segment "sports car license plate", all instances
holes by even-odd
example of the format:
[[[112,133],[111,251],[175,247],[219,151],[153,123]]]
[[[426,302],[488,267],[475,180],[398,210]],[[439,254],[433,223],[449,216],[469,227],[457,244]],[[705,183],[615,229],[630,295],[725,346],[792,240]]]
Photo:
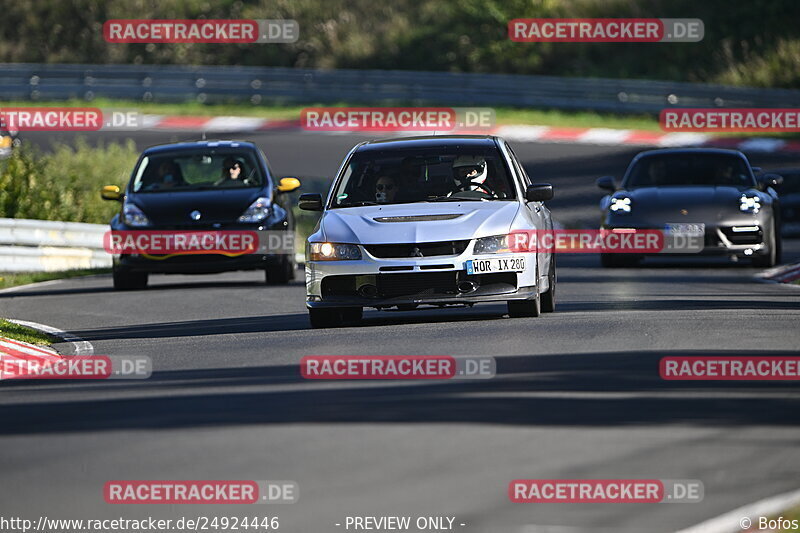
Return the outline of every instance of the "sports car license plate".
[[[694,236],[703,236],[705,232],[705,225],[701,223],[668,223],[666,226],[666,234],[669,235]]]
[[[521,271],[525,269],[525,257],[510,257],[508,258],[477,259],[465,261],[465,265],[468,275],[489,273],[508,272]]]

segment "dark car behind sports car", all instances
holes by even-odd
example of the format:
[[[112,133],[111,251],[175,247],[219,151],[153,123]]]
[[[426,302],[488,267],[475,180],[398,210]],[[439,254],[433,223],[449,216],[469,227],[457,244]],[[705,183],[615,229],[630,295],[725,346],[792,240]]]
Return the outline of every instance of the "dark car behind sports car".
[[[111,219],[112,231],[147,230],[180,231],[295,231],[287,193],[300,186],[297,178],[284,178],[277,182],[270,170],[265,155],[253,143],[232,141],[202,141],[163,145],[149,148],[140,156],[124,193],[116,186],[103,187],[102,198],[121,202],[120,212]],[[237,270],[265,270],[267,283],[285,283],[293,279],[296,267],[293,254],[246,254],[231,256],[223,254],[171,255],[156,256],[143,254],[123,253],[113,255],[113,285],[118,289],[134,289],[146,287],[149,273],[214,273]],[[225,175],[235,173],[235,179]]]
[[[750,258],[754,265],[762,267],[772,266],[781,259],[780,223],[777,192],[774,188],[780,177],[770,174],[760,175],[757,179],[749,162],[743,153],[733,150],[695,148],[653,150],[640,153],[631,162],[619,186],[609,176],[597,179],[597,185],[610,193],[601,200],[601,229],[663,229],[676,226],[695,227],[702,231],[704,240],[701,254],[728,256],[735,259]],[[634,264],[643,256],[630,254],[600,254],[603,266],[622,266]]]
[[[770,172],[781,176],[783,180],[781,184],[776,188],[779,195],[781,208],[781,223],[783,235],[795,237],[800,236],[800,168],[783,168],[770,170]]]

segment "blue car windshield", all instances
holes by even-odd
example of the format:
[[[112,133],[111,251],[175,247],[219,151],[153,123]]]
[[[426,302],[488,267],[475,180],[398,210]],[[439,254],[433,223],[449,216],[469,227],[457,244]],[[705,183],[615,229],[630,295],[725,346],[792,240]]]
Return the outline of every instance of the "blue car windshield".
[[[200,149],[160,153],[143,157],[134,174],[132,190],[138,193],[177,192],[210,189],[250,188],[261,187],[264,183],[264,177],[254,153],[250,151],[230,149]]]

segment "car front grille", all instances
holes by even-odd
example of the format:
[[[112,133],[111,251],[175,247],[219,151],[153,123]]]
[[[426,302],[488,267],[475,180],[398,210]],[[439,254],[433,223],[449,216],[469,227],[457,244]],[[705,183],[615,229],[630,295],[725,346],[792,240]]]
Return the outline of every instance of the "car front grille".
[[[399,258],[456,255],[463,253],[469,243],[469,240],[461,240],[457,241],[449,241],[422,243],[394,244],[382,244],[364,245],[365,249],[374,257],[381,258]]]
[[[323,299],[334,297],[361,297],[359,289],[366,285],[374,285],[377,290],[371,298],[385,298],[408,297],[420,298],[458,295],[458,281],[474,281],[478,287],[474,295],[511,292],[517,290],[517,276],[515,272],[475,275],[467,275],[465,271],[448,271],[446,272],[407,272],[387,274],[327,276],[322,280],[321,289]]]

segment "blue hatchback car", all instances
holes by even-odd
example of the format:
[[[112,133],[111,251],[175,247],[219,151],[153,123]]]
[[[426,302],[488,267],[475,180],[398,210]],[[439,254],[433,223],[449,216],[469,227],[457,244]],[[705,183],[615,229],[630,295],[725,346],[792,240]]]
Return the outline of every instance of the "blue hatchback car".
[[[300,187],[300,181],[291,177],[276,180],[263,153],[254,143],[234,141],[202,141],[160,145],[146,149],[141,155],[124,192],[118,186],[105,186],[100,194],[104,199],[121,202],[120,210],[110,222],[112,231],[148,230],[179,231],[214,231],[237,230],[294,232],[294,225],[288,193]],[[222,254],[165,255],[159,256],[131,253],[118,253],[113,257],[113,279],[115,289],[125,290],[146,288],[149,273],[201,274],[240,270],[264,270],[267,284],[282,284],[294,279],[296,266],[293,254],[245,254],[234,256]]]

